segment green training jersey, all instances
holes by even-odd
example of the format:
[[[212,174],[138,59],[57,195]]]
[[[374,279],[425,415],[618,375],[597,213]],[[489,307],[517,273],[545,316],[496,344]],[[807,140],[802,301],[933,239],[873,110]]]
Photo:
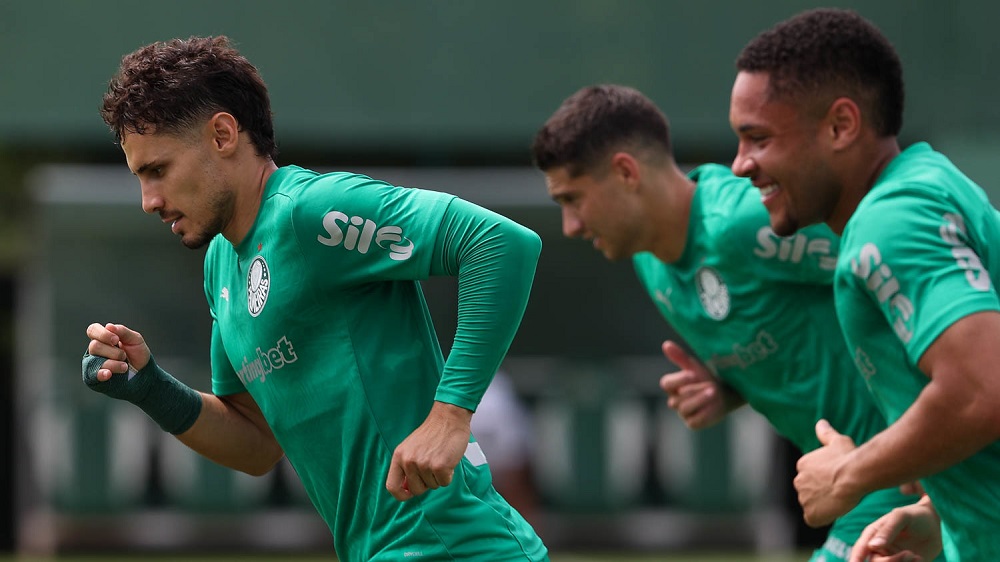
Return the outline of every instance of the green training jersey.
[[[703,165],[689,173],[697,184],[692,201],[685,248],[679,260],[666,265],[649,252],[634,256],[636,273],[663,316],[711,371],[741,395],[753,409],[765,416],[777,431],[806,453],[820,446],[814,428],[817,420],[825,418],[839,431],[862,443],[886,427],[885,419],[877,409],[847,351],[835,314],[832,284],[839,243],[838,237],[825,226],[809,227],[786,239],[774,234],[757,189],[722,165]],[[838,520],[830,534],[840,546],[830,548],[846,559],[848,550],[865,526],[896,506],[915,502],[892,488],[869,495],[855,510]]]
[[[875,397],[893,423],[914,401],[930,379],[917,367],[922,354],[949,326],[972,313],[1000,310],[996,286],[1000,278],[1000,254],[990,248],[1000,242],[1000,213],[991,206],[985,193],[948,160],[925,143],[918,143],[905,150],[887,166],[869,193],[864,197],[845,227],[835,285],[836,303],[849,349]],[[1000,442],[995,442],[969,459],[922,481],[942,520],[949,560],[1000,560]]]
[[[343,561],[547,560],[545,547],[527,522],[493,489],[486,459],[472,438],[451,484],[400,503],[384,488],[394,448],[424,421],[436,399],[474,410],[507,350],[526,304],[540,245],[536,234],[509,220],[447,194],[392,186],[361,175],[342,173],[320,174],[293,166],[279,168],[268,180],[256,221],[237,248],[220,236],[211,243],[205,261],[205,289],[214,320],[212,350],[213,392],[218,395],[249,392],[262,411],[311,500],[332,531],[336,552]],[[459,276],[459,320],[452,351],[445,363],[418,281],[433,275]]]

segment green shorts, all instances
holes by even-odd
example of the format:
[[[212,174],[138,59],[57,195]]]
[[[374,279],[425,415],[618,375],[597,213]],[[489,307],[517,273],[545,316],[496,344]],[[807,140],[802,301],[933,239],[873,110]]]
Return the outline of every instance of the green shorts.
[[[818,549],[813,552],[810,562],[845,562],[849,559],[852,546],[837,537],[829,536],[824,544]]]

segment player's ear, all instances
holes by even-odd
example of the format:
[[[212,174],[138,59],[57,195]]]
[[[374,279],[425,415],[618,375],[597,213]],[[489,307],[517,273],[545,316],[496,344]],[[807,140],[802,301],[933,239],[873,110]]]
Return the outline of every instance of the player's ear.
[[[640,173],[639,164],[635,157],[626,152],[617,152],[612,155],[611,160],[611,171],[620,180],[627,185],[632,186],[637,186],[640,178]]]
[[[235,151],[239,138],[239,126],[235,118],[229,112],[219,112],[210,117],[207,127],[213,146],[222,153],[229,154]]]
[[[862,117],[860,107],[851,99],[844,96],[835,100],[829,108],[826,119],[833,149],[842,149],[848,147],[860,136],[862,129]]]

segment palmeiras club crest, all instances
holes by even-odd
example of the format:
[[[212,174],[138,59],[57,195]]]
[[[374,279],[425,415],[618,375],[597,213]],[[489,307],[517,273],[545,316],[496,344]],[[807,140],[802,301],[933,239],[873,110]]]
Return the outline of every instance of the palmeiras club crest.
[[[250,266],[247,278],[247,299],[248,309],[251,316],[256,317],[260,314],[266,303],[269,294],[270,280],[269,270],[265,260],[262,256],[256,256]]]
[[[705,311],[711,319],[722,320],[727,316],[730,310],[730,297],[728,288],[717,271],[709,267],[702,267],[695,275],[696,286],[700,301]]]

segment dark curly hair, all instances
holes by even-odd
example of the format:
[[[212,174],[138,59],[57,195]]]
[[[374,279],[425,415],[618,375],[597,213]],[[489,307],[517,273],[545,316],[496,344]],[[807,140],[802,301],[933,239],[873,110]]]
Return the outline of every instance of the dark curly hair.
[[[670,155],[671,146],[667,119],[651,100],[635,89],[617,85],[596,85],[581,89],[565,100],[535,135],[532,147],[533,163],[542,171],[565,166],[571,178],[594,171],[611,150],[626,147],[636,150],[644,150],[654,155]],[[648,149],[658,149],[654,153]]]
[[[848,97],[854,100],[877,133],[882,136],[897,136],[902,126],[904,99],[904,89],[901,63],[893,46],[874,25],[853,11],[834,9],[816,9],[803,12],[761,33],[746,45],[736,61],[737,71],[762,72],[770,74],[769,88],[772,98],[816,103],[817,110],[825,111],[837,97]]]
[[[193,37],[149,44],[123,57],[119,70],[111,80],[100,110],[101,116],[120,143],[124,135],[131,133],[143,134],[151,126],[158,132],[181,134],[221,110],[233,114],[241,130],[247,131],[258,155],[274,159],[277,154],[269,96],[266,86],[255,67],[233,47],[226,36],[211,37]]]

